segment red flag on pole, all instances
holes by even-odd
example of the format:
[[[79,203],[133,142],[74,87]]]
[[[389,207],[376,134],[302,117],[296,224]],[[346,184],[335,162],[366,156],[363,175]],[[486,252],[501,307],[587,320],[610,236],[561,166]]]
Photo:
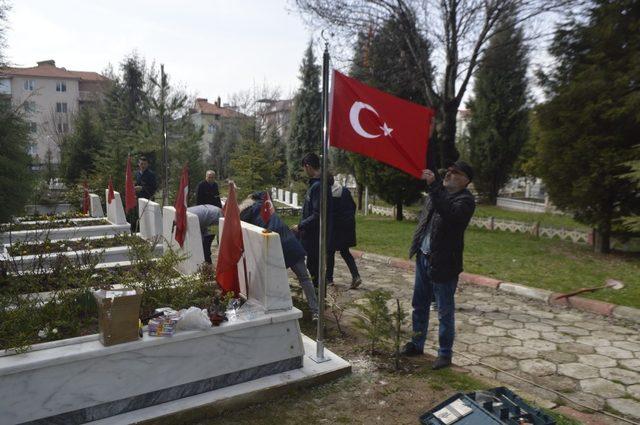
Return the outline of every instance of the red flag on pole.
[[[136,207],[136,201],[135,188],[134,184],[132,171],[131,166],[131,156],[129,155],[127,159],[125,181],[125,207],[126,213]]]
[[[108,204],[111,204],[112,200],[115,199],[115,195],[113,185],[112,178],[110,175],[110,178],[108,186],[108,193],[107,200]]]
[[[225,205],[224,222],[224,226],[220,242],[219,251],[216,269],[216,278],[218,283],[225,292],[233,291],[237,296],[240,291],[239,279],[237,265],[244,251],[241,224],[234,183],[230,181],[228,198]]]
[[[392,166],[419,178],[426,167],[426,157],[430,130],[435,111],[420,105],[393,96],[368,86],[334,70],[334,77],[330,119],[330,142],[331,146],[362,154]]]
[[[275,212],[275,210],[269,194],[268,192],[265,192],[262,199],[263,203],[260,211],[260,215],[262,219],[266,226],[267,226],[271,217]]]
[[[182,171],[179,188],[174,206],[176,211],[175,219],[176,225],[175,239],[182,249],[184,243],[187,226],[187,210],[188,188],[189,181],[188,168],[188,164],[185,164]]]
[[[90,200],[88,184],[86,178],[83,183],[83,205],[82,210],[83,214],[87,214],[89,213],[90,205]]]

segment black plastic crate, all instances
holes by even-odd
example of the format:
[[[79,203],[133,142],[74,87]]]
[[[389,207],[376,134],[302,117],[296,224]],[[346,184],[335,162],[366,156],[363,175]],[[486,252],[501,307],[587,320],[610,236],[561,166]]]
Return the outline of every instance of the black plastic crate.
[[[459,418],[450,423],[457,425],[485,425],[494,424],[517,425],[525,424],[540,425],[555,425],[555,421],[549,416],[524,402],[521,398],[505,387],[499,387],[490,390],[473,392],[466,394],[458,393],[424,414],[420,418],[420,424],[425,425],[441,425],[445,423],[436,417],[436,413],[458,400],[470,408],[471,412],[464,416],[460,416],[458,411],[449,409],[446,413],[452,413],[448,416]]]

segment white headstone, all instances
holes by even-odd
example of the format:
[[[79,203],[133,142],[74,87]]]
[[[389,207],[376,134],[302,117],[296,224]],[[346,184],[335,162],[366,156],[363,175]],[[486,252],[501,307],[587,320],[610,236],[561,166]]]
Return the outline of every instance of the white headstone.
[[[100,218],[104,217],[104,214],[99,196],[95,194],[89,194],[90,198],[90,215],[91,217]]]
[[[292,192],[292,203],[291,201],[292,206],[297,207],[299,206],[298,201],[298,195],[295,191],[293,194]]]
[[[238,264],[238,271],[241,284],[241,290],[248,298],[256,301],[262,305],[266,311],[288,310],[293,307],[280,239],[277,232],[264,233],[262,228],[241,221],[246,264],[246,276],[243,258]],[[224,218],[221,218],[219,225],[221,242],[224,228]]]
[[[277,200],[281,202],[285,201],[284,200],[284,196],[283,191],[282,189],[278,189],[278,196]]]
[[[144,198],[138,198],[138,204],[139,220],[140,236],[146,240],[156,240],[157,237],[162,235],[162,218],[161,209],[159,204]]]
[[[113,224],[127,224],[127,222],[121,198],[119,192],[114,191],[114,198],[109,204],[108,199],[108,188],[105,191],[105,197],[107,200],[106,206],[107,210],[107,220]]]
[[[165,206],[162,211],[163,242],[165,253],[169,247],[182,256],[188,257],[176,267],[178,271],[184,275],[189,275],[195,273],[204,261],[204,255],[199,223],[198,217],[195,214],[187,212],[187,229],[184,242],[182,249],[175,239],[175,229],[173,225],[175,218],[175,208]]]
[[[286,191],[284,192],[285,196],[285,200],[284,198],[285,203],[290,204],[291,200],[290,195],[291,197],[291,193],[288,191]]]

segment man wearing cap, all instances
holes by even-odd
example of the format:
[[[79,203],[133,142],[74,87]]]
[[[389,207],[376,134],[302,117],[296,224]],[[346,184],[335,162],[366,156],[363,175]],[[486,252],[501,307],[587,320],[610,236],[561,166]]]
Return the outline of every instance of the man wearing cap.
[[[461,160],[448,167],[444,179],[440,179],[432,170],[423,170],[422,179],[426,181],[428,192],[410,248],[410,258],[416,255],[416,271],[412,303],[413,311],[412,315],[413,337],[403,348],[402,355],[414,356],[423,354],[429,321],[429,309],[433,297],[437,300],[439,320],[439,345],[438,356],[431,368],[440,369],[451,365],[452,349],[455,333],[455,324],[454,315],[455,309],[454,296],[457,286],[459,273],[462,271],[463,257],[464,233],[475,210],[475,198],[467,188],[473,177],[473,168]]]

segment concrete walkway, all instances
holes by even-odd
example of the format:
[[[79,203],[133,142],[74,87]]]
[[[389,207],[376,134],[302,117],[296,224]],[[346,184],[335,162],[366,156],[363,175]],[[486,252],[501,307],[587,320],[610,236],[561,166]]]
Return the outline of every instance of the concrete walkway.
[[[514,378],[513,374],[559,392],[580,403],[599,410],[603,409],[640,423],[640,324],[634,321],[600,315],[560,306],[550,305],[543,301],[525,297],[484,286],[462,283],[457,294],[456,326],[457,334],[454,350],[454,364],[465,367],[475,374],[492,378],[510,387],[524,391],[551,402],[585,410],[552,392]],[[337,255],[335,281],[338,289],[344,289],[343,302],[363,297],[366,291],[379,288],[391,290],[409,312],[414,276],[414,272],[401,265],[391,266],[392,260],[364,255],[366,259],[358,258],[358,266],[364,283],[359,290],[347,290],[350,276],[342,259]],[[437,344],[437,314],[433,314],[427,343]],[[435,356],[435,349],[429,348],[426,352]]]

